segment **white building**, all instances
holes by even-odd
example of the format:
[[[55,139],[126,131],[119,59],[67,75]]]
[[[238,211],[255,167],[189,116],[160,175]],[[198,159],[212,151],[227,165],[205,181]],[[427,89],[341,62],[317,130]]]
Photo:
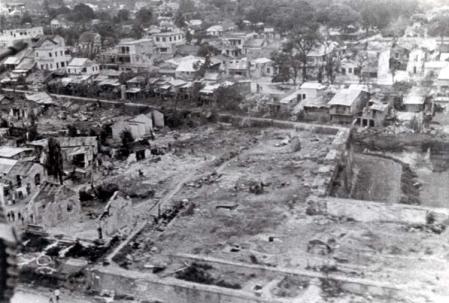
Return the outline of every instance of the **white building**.
[[[210,27],[206,30],[206,31],[209,36],[219,37],[222,36],[224,31],[223,26],[219,25],[215,25]]]
[[[152,39],[144,39],[134,40],[126,39],[121,41],[115,48],[117,55],[117,60],[120,65],[120,69],[125,71],[132,70],[136,72],[140,69],[147,69],[153,65],[154,58],[153,54],[155,49],[155,45]]]
[[[162,54],[171,54],[175,51],[177,46],[186,45],[185,33],[179,29],[175,28],[173,29],[159,32],[154,34],[153,38],[156,48],[157,53]]]
[[[99,74],[100,70],[100,68],[98,64],[89,59],[85,58],[73,58],[69,63],[66,70],[68,74],[77,75],[94,75]]]
[[[31,28],[14,29],[4,30],[0,31],[0,47],[4,48],[9,46],[12,45],[15,41],[22,40],[26,40],[24,41],[30,40],[39,36],[43,35],[43,28],[41,27],[33,27]]]
[[[423,49],[419,48],[415,48],[410,52],[409,56],[409,60],[407,66],[407,72],[411,75],[422,75],[424,72],[424,65],[426,58],[426,53]]]
[[[34,50],[34,55],[36,63],[38,69],[45,70],[53,71],[67,66],[71,59],[70,55],[67,54],[67,52],[64,39],[58,35],[51,37],[43,37],[33,46]]]

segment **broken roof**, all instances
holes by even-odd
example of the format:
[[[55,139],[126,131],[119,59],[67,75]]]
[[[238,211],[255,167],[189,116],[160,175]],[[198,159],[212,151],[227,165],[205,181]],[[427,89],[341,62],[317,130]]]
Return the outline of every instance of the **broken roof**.
[[[18,161],[16,160],[10,159],[0,158],[0,174],[1,174],[5,175],[9,173],[13,167]]]
[[[37,92],[39,93],[29,94],[25,94],[25,98],[30,101],[32,101],[36,103],[44,105],[55,104],[55,103],[52,98],[48,93],[44,92]]]

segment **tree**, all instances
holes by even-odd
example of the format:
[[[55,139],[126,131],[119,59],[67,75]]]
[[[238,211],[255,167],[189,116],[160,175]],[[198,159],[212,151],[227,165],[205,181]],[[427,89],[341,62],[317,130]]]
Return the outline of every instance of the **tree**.
[[[136,24],[142,27],[143,26],[144,27],[149,25],[152,23],[153,15],[152,10],[151,10],[147,8],[141,8],[136,14],[135,18]]]
[[[120,154],[125,157],[129,156],[132,146],[133,141],[134,143],[134,138],[132,134],[128,129],[124,129],[120,134],[121,141],[122,145],[121,146],[121,150]]]
[[[28,11],[24,13],[21,19],[20,24],[23,25],[28,23],[32,23],[33,21],[31,16],[29,12]]]
[[[67,128],[68,132],[68,136],[71,137],[76,137],[78,135],[78,131],[76,127],[73,125],[68,125]]]
[[[448,35],[449,33],[449,13],[445,13],[447,14],[441,14],[432,19],[429,28],[429,34],[433,36],[437,36],[441,38],[441,44],[442,44],[444,37]]]
[[[200,79],[204,77],[205,75],[205,74],[210,67],[211,65],[210,54],[207,54],[204,60],[204,62],[199,61],[195,64],[194,65],[195,70],[196,70],[194,78],[196,79]]]
[[[223,109],[229,111],[238,111],[240,110],[240,106],[243,100],[243,97],[234,86],[220,86],[215,92],[215,97],[218,102],[219,106]]]
[[[49,138],[48,141],[48,153],[46,161],[46,167],[49,175],[54,177],[59,180],[60,184],[63,184],[63,161],[61,149],[59,142],[54,138]]]
[[[110,124],[104,124],[101,129],[100,134],[100,141],[101,145],[107,145],[107,139],[111,137],[112,137],[112,128]]]
[[[217,48],[207,43],[203,43],[200,47],[197,53],[197,56],[202,57],[204,57],[218,55],[220,52]]]
[[[284,83],[289,81],[290,80],[292,76],[291,71],[291,66],[290,64],[291,60],[289,54],[286,53],[281,51],[278,51],[271,54],[271,58],[274,62],[275,72],[274,76],[272,80],[274,82],[280,82]]]
[[[292,58],[298,57],[298,58],[301,63],[302,71],[302,75],[303,81],[307,81],[307,56],[312,49],[317,46],[320,39],[317,24],[313,24],[307,27],[296,27],[294,31],[290,34],[289,41],[286,46],[286,50],[292,54]]]
[[[179,11],[186,13],[191,13],[196,11],[195,3],[191,0],[180,0],[179,5]]]
[[[120,23],[125,22],[129,20],[130,13],[129,11],[125,9],[120,9],[122,10],[119,10],[115,18],[114,19],[118,22]]]
[[[355,10],[351,7],[347,5],[343,4],[339,4],[337,5],[333,5],[326,9],[325,12],[327,15],[327,23],[324,23],[332,27],[339,28],[346,31],[350,25],[357,25],[361,21],[361,17],[360,13]]]
[[[91,20],[95,18],[95,13],[91,7],[83,3],[78,3],[73,9],[69,17],[70,20],[76,22],[85,22]]]

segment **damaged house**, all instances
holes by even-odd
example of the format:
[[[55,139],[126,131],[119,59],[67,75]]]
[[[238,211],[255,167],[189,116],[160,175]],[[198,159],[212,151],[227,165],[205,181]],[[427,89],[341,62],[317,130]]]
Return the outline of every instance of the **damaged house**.
[[[134,139],[144,138],[149,136],[152,134],[154,127],[160,128],[164,127],[164,115],[158,111],[154,110],[152,112],[145,114],[140,114],[131,118],[127,119],[122,119],[117,121],[111,126],[112,130],[112,136],[114,141],[119,142],[121,139],[121,135],[126,129],[130,132]]]
[[[62,156],[64,162],[63,166],[66,171],[77,168],[80,169],[85,169],[93,165],[98,153],[98,146],[97,137],[89,136],[84,137],[80,136],[81,137],[58,137],[54,138],[59,142],[61,148]],[[32,141],[27,145],[34,147],[41,155],[41,163],[45,163],[45,156],[48,151],[48,139],[41,139],[43,140]]]
[[[40,188],[39,192],[33,197],[27,205],[23,213],[27,221],[47,227],[53,227],[61,223],[68,224],[77,222],[80,220],[81,206],[78,193],[66,186],[45,182]]]
[[[28,198],[36,192],[41,184],[45,179],[46,174],[43,165],[34,161],[24,161],[11,158],[0,158],[0,205],[9,205],[18,203]],[[11,156],[11,153],[7,154]]]

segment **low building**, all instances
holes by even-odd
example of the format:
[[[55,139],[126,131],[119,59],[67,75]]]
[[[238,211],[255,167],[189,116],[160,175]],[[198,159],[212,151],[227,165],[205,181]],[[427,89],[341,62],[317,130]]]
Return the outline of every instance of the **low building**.
[[[271,59],[267,58],[258,58],[250,61],[250,69],[251,77],[257,78],[264,77],[273,77],[274,75],[274,67],[273,62]]]
[[[170,59],[165,62],[174,66],[175,70],[175,77],[178,79],[191,80],[194,78],[196,73],[204,62],[204,58],[193,56],[186,56],[186,57]]]
[[[426,99],[426,95],[418,88],[414,86],[403,100],[403,102],[404,110],[408,112],[412,112],[416,113],[423,112],[425,108]]]
[[[87,58],[73,58],[69,63],[66,69],[67,73],[71,75],[96,75],[100,73],[100,68],[98,64],[91,60]]]
[[[321,98],[323,95],[326,88],[326,86],[320,83],[314,82],[306,82],[301,85],[299,92],[298,90],[298,100],[301,101],[309,99],[314,99]]]
[[[39,27],[22,28],[14,29],[3,29],[0,33],[0,48],[5,48],[11,45],[15,42],[20,40],[30,42],[32,38],[34,38],[44,35],[43,27],[39,26]]]
[[[219,25],[215,25],[210,27],[206,30],[207,35],[215,37],[221,37],[223,35],[224,31],[223,26]]]
[[[331,122],[339,123],[344,124],[349,124],[353,123],[356,117],[360,115],[367,102],[369,95],[364,89],[356,86],[350,86],[352,87],[340,89],[328,104],[329,106],[329,113]]]

